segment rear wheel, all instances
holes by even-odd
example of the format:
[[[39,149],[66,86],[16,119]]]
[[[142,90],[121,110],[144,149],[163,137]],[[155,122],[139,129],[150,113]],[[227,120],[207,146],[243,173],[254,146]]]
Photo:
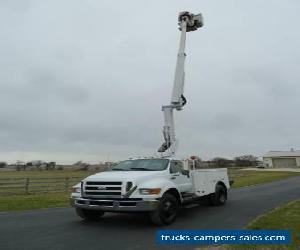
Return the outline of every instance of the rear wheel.
[[[216,187],[215,193],[211,194],[209,198],[210,198],[210,203],[215,206],[220,206],[225,204],[227,199],[227,190],[223,185],[219,185],[219,183]]]
[[[171,224],[176,218],[179,208],[179,203],[178,199],[171,194],[167,193],[162,196],[162,197],[158,206],[157,209],[150,213],[150,218],[153,224],[160,226],[167,225]]]
[[[102,211],[91,210],[79,208],[76,208],[76,212],[78,216],[85,220],[91,221],[95,221],[100,219],[104,214],[104,212]]]

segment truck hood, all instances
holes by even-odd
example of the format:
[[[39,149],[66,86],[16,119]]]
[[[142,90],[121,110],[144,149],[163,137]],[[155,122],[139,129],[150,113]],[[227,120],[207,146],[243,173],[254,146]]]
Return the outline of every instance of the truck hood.
[[[138,182],[146,179],[165,176],[164,175],[164,171],[105,171],[107,172],[103,172],[92,175],[86,178],[85,181],[97,180],[98,181],[129,181]]]

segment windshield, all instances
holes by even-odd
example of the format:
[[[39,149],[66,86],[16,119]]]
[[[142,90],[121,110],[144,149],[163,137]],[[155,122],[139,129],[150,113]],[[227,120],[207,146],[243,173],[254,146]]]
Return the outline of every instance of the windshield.
[[[129,160],[123,161],[113,167],[112,170],[117,171],[158,171],[165,170],[167,167],[169,160],[167,159],[137,159],[135,160]]]

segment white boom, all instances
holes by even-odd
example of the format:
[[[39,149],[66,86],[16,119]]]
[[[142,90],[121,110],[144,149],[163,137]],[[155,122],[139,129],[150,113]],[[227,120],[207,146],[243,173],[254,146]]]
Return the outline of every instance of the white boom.
[[[185,59],[186,55],[185,52],[186,32],[194,31],[203,26],[203,20],[201,14],[195,15],[191,13],[185,11],[179,13],[178,21],[179,29],[181,33],[179,48],[176,66],[174,82],[171,99],[171,101],[169,105],[162,106],[162,110],[164,114],[164,121],[163,132],[164,142],[158,150],[163,156],[168,157],[175,155],[177,147],[178,141],[175,135],[175,129],[173,111],[175,109],[179,111],[186,104],[186,100],[183,95],[184,89],[184,77],[185,73],[184,71]]]

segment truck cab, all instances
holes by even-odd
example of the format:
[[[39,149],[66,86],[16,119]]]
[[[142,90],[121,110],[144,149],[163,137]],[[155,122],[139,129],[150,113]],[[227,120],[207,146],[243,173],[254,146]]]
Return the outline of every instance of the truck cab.
[[[196,15],[187,11],[179,12],[178,21],[179,29],[181,33],[172,93],[170,102],[166,105],[161,106],[164,116],[164,123],[162,131],[164,140],[158,150],[161,157],[145,158],[124,161],[115,166],[109,171],[96,174],[88,177],[75,187],[71,196],[72,203],[75,208],[78,215],[84,219],[90,220],[99,218],[106,212],[148,212],[153,223],[160,225],[166,225],[171,223],[175,220],[178,210],[186,204],[194,202],[200,198],[208,197],[213,205],[222,205],[226,202],[229,185],[227,169],[200,169],[202,170],[189,169],[187,164],[183,161],[175,158],[177,149],[178,143],[175,133],[174,110],[181,111],[187,101],[184,95],[184,81],[185,75],[184,68],[186,55],[185,51],[186,35],[187,32],[195,31],[203,26],[203,19],[201,14]]]
[[[103,172],[92,175],[86,178],[80,183],[74,187],[71,196],[72,205],[74,206],[78,215],[86,220],[97,219],[105,214],[105,212],[148,212],[152,221],[158,225],[164,225],[172,223],[176,217],[178,210],[183,206],[188,203],[194,202],[201,197],[210,196],[209,199],[217,205],[222,205],[226,202],[229,185],[226,169],[193,170],[189,169],[185,161],[174,158],[143,158],[123,161],[113,167],[108,171]]]

